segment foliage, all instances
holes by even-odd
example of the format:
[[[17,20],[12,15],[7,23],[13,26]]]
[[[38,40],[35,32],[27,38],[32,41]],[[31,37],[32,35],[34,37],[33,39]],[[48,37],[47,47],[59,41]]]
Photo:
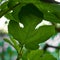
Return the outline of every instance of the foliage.
[[[56,60],[53,56],[46,52],[45,55],[46,56],[40,57],[42,53],[42,50],[39,50],[39,43],[45,42],[47,40],[58,32],[58,29],[55,28],[57,28],[56,25],[58,23],[60,23],[60,5],[55,3],[52,3],[44,2],[40,0],[9,0],[7,1],[2,4],[1,3],[0,10],[0,17],[4,16],[8,19],[10,20],[8,27],[8,34],[11,34],[9,35],[10,39],[11,40],[5,39],[3,39],[12,45],[17,51],[18,52],[18,56],[17,60],[21,59],[26,60],[46,60],[44,59],[49,60]],[[42,20],[46,20],[51,22],[52,24],[53,25],[48,25],[40,26],[37,30],[36,27],[39,23],[41,23]],[[24,27],[23,28],[18,24],[22,23]],[[26,52],[24,49],[24,48],[27,50]],[[18,44],[17,42],[18,40]]]

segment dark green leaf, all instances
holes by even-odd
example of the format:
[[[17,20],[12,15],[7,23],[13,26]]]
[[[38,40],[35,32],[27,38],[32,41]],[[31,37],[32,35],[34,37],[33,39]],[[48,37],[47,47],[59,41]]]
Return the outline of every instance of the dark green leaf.
[[[31,35],[31,33],[33,33],[34,30],[35,30],[35,28],[38,23],[41,22],[42,19],[43,17],[43,13],[39,11],[33,4],[29,4],[23,7],[22,8],[19,14],[19,19],[20,19],[20,22],[24,24],[24,28],[23,29],[20,29],[20,28],[19,26],[18,23],[15,22],[10,22],[10,25],[9,25],[9,32],[13,34],[15,39],[16,38],[17,40],[20,40],[21,42],[25,44],[27,40],[28,37]],[[16,25],[16,28],[14,28],[15,33],[12,32],[13,28],[12,28],[12,24],[14,26]],[[16,36],[17,34],[19,34],[19,36]],[[19,32],[17,33],[17,31]],[[23,38],[24,35],[24,38]],[[27,9],[29,9],[27,10]],[[16,29],[17,28],[17,30]],[[29,30],[31,30],[29,31]],[[26,40],[24,41],[24,40]],[[26,14],[25,14],[26,13]],[[16,24],[15,23],[16,23]],[[15,31],[16,30],[16,31]],[[28,34],[29,34],[29,35]],[[27,35],[28,35],[28,36]]]

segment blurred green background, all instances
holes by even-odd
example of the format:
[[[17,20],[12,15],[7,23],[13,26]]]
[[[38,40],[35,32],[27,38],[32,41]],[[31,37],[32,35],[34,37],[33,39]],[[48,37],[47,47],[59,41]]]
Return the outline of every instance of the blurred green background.
[[[9,38],[7,34],[2,31],[0,31],[0,60],[16,60],[17,56],[17,52],[16,51],[13,47],[3,40],[4,37]]]

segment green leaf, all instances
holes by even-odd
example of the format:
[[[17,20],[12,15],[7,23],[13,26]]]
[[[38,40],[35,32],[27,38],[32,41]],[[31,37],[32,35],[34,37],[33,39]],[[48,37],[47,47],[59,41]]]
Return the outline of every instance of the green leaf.
[[[59,23],[60,23],[60,18],[59,17],[60,15],[57,13],[60,13],[60,5],[56,4],[48,3],[41,2],[38,4],[39,3],[34,4],[36,7],[44,13],[44,19],[45,19],[52,22]],[[53,13],[54,13],[54,14],[53,15]]]
[[[36,30],[30,31],[31,29],[29,27],[30,30],[25,30],[24,28],[20,28],[17,22],[13,21],[10,21],[8,29],[10,34],[12,34],[15,39],[16,39],[23,44],[26,44],[27,48],[34,49],[36,49],[36,46],[38,46],[38,44],[45,41],[51,37],[55,32],[54,27],[52,26],[43,26]],[[28,31],[28,35],[26,32],[24,31]],[[32,32],[32,33],[31,34],[31,32]],[[48,34],[48,35],[47,36],[47,34]],[[43,39],[43,37],[44,37],[44,38]],[[33,46],[35,47],[32,47]]]
[[[58,4],[52,3],[54,4],[50,3],[42,2],[41,1],[38,3],[33,4],[43,12],[46,11],[56,12],[60,12],[60,5]]]
[[[48,52],[47,51],[44,55],[42,50],[33,50],[33,52],[32,50],[28,56],[28,59],[31,60],[56,60],[56,58],[55,58]],[[43,53],[43,57],[42,55]]]
[[[37,44],[41,43],[47,40],[52,36],[55,34],[55,30],[54,26],[41,26],[40,28],[36,30],[32,33],[31,34],[30,38],[27,40],[26,48],[32,48],[30,49],[36,48],[39,46]],[[48,35],[47,36],[47,34],[48,34]]]
[[[53,12],[53,13],[60,21],[60,12]]]
[[[25,44],[26,48],[28,48],[28,49],[37,49],[38,48],[38,44],[45,41],[48,39],[55,33],[55,29],[54,26],[42,26],[42,27],[40,27],[39,29],[35,29],[38,23],[41,22],[43,18],[43,13],[40,11],[33,4],[28,4],[22,7],[22,9],[20,10],[20,12],[19,12],[19,19],[20,19],[20,21],[24,25],[24,28],[22,28],[19,26],[19,23],[16,22],[14,21],[10,21],[9,26],[8,26],[8,30],[10,34],[12,34],[12,35],[17,40],[23,45]],[[48,33],[49,33],[49,34]],[[48,35],[47,34],[48,34]],[[46,36],[46,37],[45,37]],[[44,38],[43,38],[44,37]]]
[[[34,29],[38,23],[40,23],[42,20],[43,19],[43,13],[41,11],[39,11],[39,9],[36,7],[34,5],[30,3],[30,4],[28,4],[22,7],[19,13],[19,18],[21,23],[23,23],[25,28],[28,29],[28,26],[30,26],[31,27],[31,30],[33,28]],[[27,26],[27,25],[29,25]],[[31,25],[33,25],[31,26]],[[32,24],[31,24],[32,23]]]
[[[57,16],[58,12],[57,14],[55,12],[54,14],[50,12],[46,12],[44,15],[44,19],[48,21],[56,23],[60,23],[60,19],[58,14]]]

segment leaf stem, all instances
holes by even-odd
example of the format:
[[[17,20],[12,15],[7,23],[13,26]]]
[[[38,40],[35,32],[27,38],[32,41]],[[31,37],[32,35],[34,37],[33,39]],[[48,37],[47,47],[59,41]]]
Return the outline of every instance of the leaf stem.
[[[20,60],[22,57],[22,51],[23,45],[20,50],[20,52],[18,52],[18,55],[17,60]]]

